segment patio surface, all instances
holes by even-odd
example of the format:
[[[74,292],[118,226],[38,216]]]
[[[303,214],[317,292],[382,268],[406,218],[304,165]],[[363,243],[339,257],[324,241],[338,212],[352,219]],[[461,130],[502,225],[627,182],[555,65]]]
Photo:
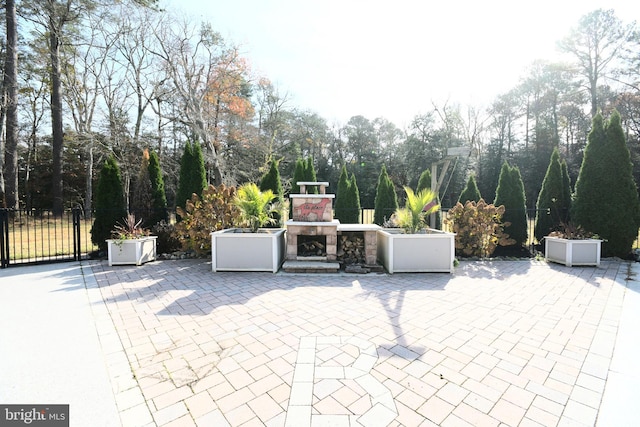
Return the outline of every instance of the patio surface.
[[[278,273],[211,273],[211,263],[202,260],[156,261],[140,267],[108,266],[105,261],[0,269],[0,403],[70,403],[72,426],[98,425],[113,426],[502,426],[640,426],[640,377],[637,326],[640,321],[639,264],[605,259],[599,267],[568,267],[537,261],[462,262],[453,274],[423,274],[313,275]]]

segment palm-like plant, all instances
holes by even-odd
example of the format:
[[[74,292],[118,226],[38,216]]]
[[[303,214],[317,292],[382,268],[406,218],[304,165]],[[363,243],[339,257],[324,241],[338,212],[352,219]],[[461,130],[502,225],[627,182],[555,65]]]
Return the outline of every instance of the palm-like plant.
[[[411,188],[405,186],[404,189],[407,195],[405,207],[397,209],[395,213],[395,221],[398,226],[404,229],[406,233],[415,233],[427,227],[427,219],[430,214],[438,211],[440,207],[437,201],[437,194],[429,189],[423,189],[416,194]]]
[[[260,191],[259,187],[254,183],[248,183],[239,187],[233,203],[237,206],[240,212],[240,219],[243,225],[249,228],[253,233],[257,232],[259,228],[276,221],[271,217],[270,214],[277,211],[277,205],[272,203],[275,197],[273,190]]]

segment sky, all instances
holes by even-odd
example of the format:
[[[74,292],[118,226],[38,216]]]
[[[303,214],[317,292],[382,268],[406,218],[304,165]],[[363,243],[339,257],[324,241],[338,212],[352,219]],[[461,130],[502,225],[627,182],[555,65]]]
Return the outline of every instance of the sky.
[[[316,112],[331,124],[344,125],[352,116],[361,115],[371,120],[382,116],[404,129],[416,115],[431,111],[433,103],[441,106],[446,102],[479,107],[488,106],[496,96],[513,88],[535,59],[561,60],[555,44],[576,26],[581,16],[599,8],[615,10],[624,23],[640,20],[640,2],[625,0],[540,0],[536,1],[452,0],[447,2],[419,0],[160,0],[161,7],[182,12],[196,19],[207,20],[226,40],[239,46],[256,75],[269,78],[281,94],[287,94],[289,107]]]

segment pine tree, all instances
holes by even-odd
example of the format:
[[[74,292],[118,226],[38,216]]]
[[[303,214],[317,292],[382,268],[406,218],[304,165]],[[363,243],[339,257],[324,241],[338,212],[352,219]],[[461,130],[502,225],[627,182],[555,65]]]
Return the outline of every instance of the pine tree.
[[[123,221],[127,214],[122,182],[120,171],[117,163],[114,157],[110,156],[105,162],[100,172],[95,192],[96,196],[95,205],[95,219],[91,231],[91,240],[93,244],[98,246],[100,250],[107,250],[106,239],[111,238],[111,232],[117,223]]]
[[[569,177],[566,168],[566,164],[561,163],[559,151],[556,147],[552,153],[537,201],[536,206],[536,216],[534,230],[534,235],[539,242],[552,231],[557,230],[561,227],[561,224],[568,222],[569,210],[571,201]]]
[[[346,223],[352,224],[356,224],[360,223],[360,216],[361,208],[359,191],[357,183],[355,174],[352,174],[349,181],[348,190],[348,209],[347,214]]]
[[[152,199],[151,207],[152,211],[147,223],[152,226],[162,221],[168,221],[167,203],[165,191],[163,175],[161,169],[158,154],[154,151],[150,151],[148,171],[149,177],[151,183]]]
[[[273,160],[270,164],[269,171],[262,177],[259,187],[260,191],[265,192],[269,190],[273,191],[274,197],[273,202],[283,206],[284,204],[284,192],[279,171],[279,161]],[[274,221],[272,224],[267,224],[267,227],[283,227],[282,215],[278,211],[270,214]]]
[[[458,202],[464,205],[467,201],[471,201],[478,202],[482,198],[475,179],[475,175],[470,175],[468,179],[467,183],[464,189],[461,193],[459,197]]]
[[[341,169],[341,173],[338,182],[338,186],[335,198],[334,209],[334,217],[344,223],[347,223],[348,213],[347,211],[348,207],[348,199],[350,194],[349,187],[350,182],[348,173],[345,165],[343,165]]]
[[[616,256],[625,258],[629,255],[640,225],[640,203],[635,182],[633,178],[629,151],[621,124],[619,112],[614,111],[606,125],[601,114],[596,114],[592,121],[592,129],[588,136],[588,142],[584,152],[583,160],[575,188],[575,197],[572,207],[572,220],[589,232],[595,233],[603,239],[602,248],[602,256]]]
[[[528,235],[527,228],[526,201],[523,181],[519,170],[517,166],[510,167],[506,161],[502,165],[495,197],[494,206],[499,206],[504,205],[505,211],[501,221],[506,222],[510,222],[509,226],[504,227],[504,230],[518,247],[526,244]]]
[[[374,214],[374,224],[383,225],[386,220],[389,220],[393,213],[397,210],[398,206],[397,196],[394,185],[387,173],[385,165],[382,165],[381,171],[379,177],[376,192]]]

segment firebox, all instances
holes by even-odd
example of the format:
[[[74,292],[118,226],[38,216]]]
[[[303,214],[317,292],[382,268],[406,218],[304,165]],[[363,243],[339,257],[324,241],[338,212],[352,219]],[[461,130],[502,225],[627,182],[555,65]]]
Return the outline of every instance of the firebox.
[[[326,258],[327,254],[326,245],[326,235],[318,235],[314,236],[298,235],[297,238],[297,245],[298,249],[297,256],[298,258],[303,257],[322,257]]]

